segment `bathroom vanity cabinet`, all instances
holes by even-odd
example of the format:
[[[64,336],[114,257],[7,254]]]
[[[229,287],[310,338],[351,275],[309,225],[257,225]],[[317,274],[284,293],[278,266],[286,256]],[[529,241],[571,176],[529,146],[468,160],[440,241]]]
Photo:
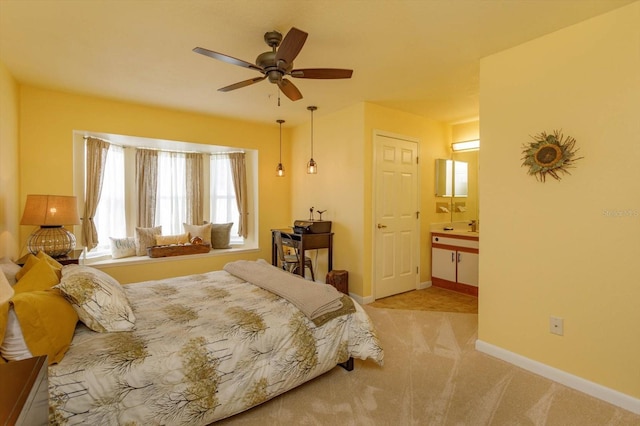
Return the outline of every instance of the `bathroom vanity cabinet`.
[[[478,295],[479,236],[475,233],[465,233],[461,232],[453,233],[434,233],[432,235],[432,285],[476,296]]]

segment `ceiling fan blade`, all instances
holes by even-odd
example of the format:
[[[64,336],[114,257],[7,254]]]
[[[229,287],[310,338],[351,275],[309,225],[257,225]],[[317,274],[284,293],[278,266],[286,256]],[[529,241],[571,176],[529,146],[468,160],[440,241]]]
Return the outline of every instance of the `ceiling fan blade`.
[[[292,101],[296,101],[302,98],[302,94],[293,83],[286,79],[283,79],[277,83],[282,92]]]
[[[307,33],[296,28],[293,26],[282,41],[277,51],[275,59],[277,64],[279,61],[283,61],[288,64],[292,64],[302,48],[308,35]]]
[[[195,52],[212,58],[217,59],[230,64],[240,66],[246,68],[252,69],[263,73],[263,69],[255,65],[245,61],[223,54],[199,47],[196,47],[192,50]]]
[[[258,77],[251,79],[239,82],[219,89],[217,91],[226,92],[244,87],[248,86],[261,81],[265,79],[267,77],[265,76],[261,77]]]
[[[289,73],[293,77],[299,78],[320,79],[342,79],[351,78],[353,70],[345,69],[321,68],[314,68],[310,69],[299,69],[293,70]]]

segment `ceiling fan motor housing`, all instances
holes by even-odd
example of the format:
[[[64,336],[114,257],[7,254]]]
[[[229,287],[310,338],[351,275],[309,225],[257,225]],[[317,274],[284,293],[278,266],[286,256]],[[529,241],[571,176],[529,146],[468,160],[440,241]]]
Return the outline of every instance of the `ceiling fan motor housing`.
[[[264,70],[264,73],[268,78],[271,83],[276,83],[282,80],[282,77],[290,71],[293,67],[293,63],[287,63],[281,60],[279,64],[276,64],[276,52],[265,52],[256,57],[256,65]]]

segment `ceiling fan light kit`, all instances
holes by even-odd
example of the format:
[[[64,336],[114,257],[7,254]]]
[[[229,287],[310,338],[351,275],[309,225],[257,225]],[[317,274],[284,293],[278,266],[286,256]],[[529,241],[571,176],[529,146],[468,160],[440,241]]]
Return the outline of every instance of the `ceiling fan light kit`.
[[[349,69],[319,68],[299,69],[293,69],[293,62],[301,50],[309,34],[294,27],[283,38],[282,34],[276,31],[265,32],[264,39],[272,50],[261,54],[257,57],[255,64],[200,47],[194,47],[194,52],[231,64],[261,72],[263,76],[246,80],[217,89],[222,92],[227,92],[254,84],[267,79],[271,84],[276,84],[279,88],[290,100],[295,101],[302,99],[302,95],[298,88],[289,80],[284,77],[289,76],[296,78],[321,79],[342,79],[351,78],[353,71]]]
[[[311,156],[309,161],[307,164],[307,173],[310,174],[317,174],[317,163],[314,161],[313,156],[313,112],[318,109],[317,108],[316,106],[308,106],[307,108],[311,113]]]
[[[282,163],[282,125],[285,121],[286,120],[279,119],[275,121],[280,124],[279,125],[279,129],[280,139],[279,138],[280,153],[279,162],[276,168],[276,176],[279,177],[284,177],[285,173],[285,171],[284,167]]]

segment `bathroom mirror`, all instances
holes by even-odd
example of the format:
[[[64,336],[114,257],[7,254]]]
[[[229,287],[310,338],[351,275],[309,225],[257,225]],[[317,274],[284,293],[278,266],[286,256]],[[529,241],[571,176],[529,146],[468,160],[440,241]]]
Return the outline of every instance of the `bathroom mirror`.
[[[435,169],[436,173],[435,184],[435,193],[436,197],[467,197],[468,193],[468,163],[461,161],[446,159],[437,159]]]
[[[465,163],[464,188],[465,186],[464,196],[462,192],[458,192],[458,185],[454,183],[454,193],[451,202],[451,222],[478,220],[479,216],[479,201],[478,174],[479,150],[473,151],[456,152],[451,155],[455,165],[461,163]],[[462,172],[460,176],[457,174],[453,175],[455,179],[462,179]]]

